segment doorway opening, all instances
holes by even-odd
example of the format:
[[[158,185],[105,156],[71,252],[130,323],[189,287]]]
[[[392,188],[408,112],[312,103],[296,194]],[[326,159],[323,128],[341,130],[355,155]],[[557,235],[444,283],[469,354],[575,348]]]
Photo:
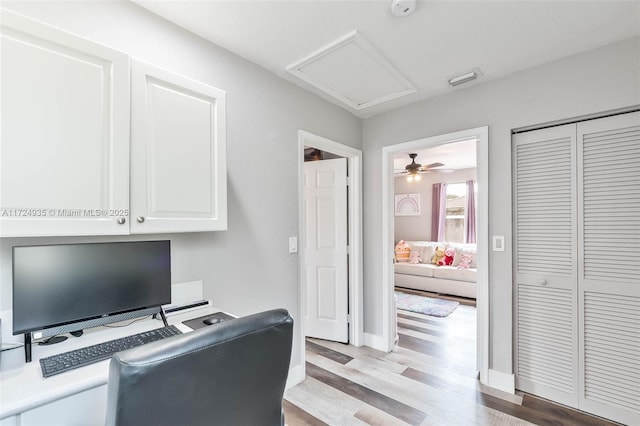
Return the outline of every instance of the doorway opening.
[[[397,155],[469,140],[475,140],[476,148],[477,204],[476,217],[477,225],[476,240],[477,275],[476,280],[476,320],[477,324],[476,349],[476,363],[482,383],[488,383],[488,356],[489,352],[488,341],[489,310],[488,285],[488,167],[488,127],[476,128],[384,147],[382,155],[383,185],[382,191],[383,199],[383,259],[388,260],[383,263],[382,301],[383,341],[386,346],[383,350],[391,351],[395,347],[397,332],[394,274],[395,218],[395,183],[393,158]],[[423,225],[430,228],[430,224]]]
[[[308,132],[300,130],[298,140],[299,186],[298,190],[299,208],[299,259],[299,305],[300,311],[299,329],[301,344],[300,354],[304,377],[305,355],[305,325],[307,309],[307,297],[306,293],[307,283],[307,277],[306,272],[308,239],[306,233],[305,204],[305,153],[307,158],[320,156],[330,162],[337,158],[345,159],[348,172],[345,183],[348,188],[345,213],[347,224],[342,232],[346,232],[345,238],[348,243],[344,255],[347,260],[348,311],[346,321],[348,321],[348,343],[355,346],[362,346],[363,338],[362,241],[362,151]]]

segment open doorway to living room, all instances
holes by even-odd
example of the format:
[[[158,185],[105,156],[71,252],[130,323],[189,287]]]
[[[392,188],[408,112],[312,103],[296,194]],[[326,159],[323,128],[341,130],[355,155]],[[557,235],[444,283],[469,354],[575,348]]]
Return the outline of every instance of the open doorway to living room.
[[[477,261],[476,257],[477,181],[476,137],[464,140],[411,151],[394,153],[394,242],[395,246],[394,282],[397,311],[398,344],[400,348],[429,347],[433,349],[433,356],[443,356],[471,369],[475,369],[476,337],[476,285]]]
[[[388,312],[387,336],[402,349],[409,346],[422,345],[441,346],[453,336],[457,336],[457,351],[466,353],[472,369],[480,372],[481,380],[486,383],[488,351],[487,343],[488,305],[488,216],[486,183],[487,179],[487,151],[488,129],[483,127],[404,143],[383,148],[383,166],[387,180],[383,189],[383,198],[386,202],[384,221],[389,227],[384,246],[393,261],[385,266],[385,294]],[[438,323],[439,330],[434,329],[434,322]]]

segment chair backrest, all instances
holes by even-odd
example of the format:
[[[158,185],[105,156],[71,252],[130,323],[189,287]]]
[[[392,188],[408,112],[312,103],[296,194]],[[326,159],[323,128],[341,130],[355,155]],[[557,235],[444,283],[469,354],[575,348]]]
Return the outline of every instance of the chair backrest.
[[[277,309],[235,319],[118,353],[110,361],[106,425],[284,425],[282,402],[291,357],[293,321],[285,309]]]

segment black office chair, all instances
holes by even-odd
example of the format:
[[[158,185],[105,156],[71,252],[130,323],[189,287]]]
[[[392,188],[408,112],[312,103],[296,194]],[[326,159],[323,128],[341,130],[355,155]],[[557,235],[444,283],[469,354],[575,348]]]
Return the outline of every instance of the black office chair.
[[[284,425],[282,402],[291,356],[293,321],[285,309],[277,309],[235,319],[118,353],[110,362],[106,424],[123,426],[136,425]]]

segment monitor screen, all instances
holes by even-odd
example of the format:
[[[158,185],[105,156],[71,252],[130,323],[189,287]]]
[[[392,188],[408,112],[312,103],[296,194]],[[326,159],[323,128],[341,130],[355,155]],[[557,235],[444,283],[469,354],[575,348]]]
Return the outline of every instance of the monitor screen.
[[[171,274],[170,241],[144,241],[140,242],[123,242],[13,247],[13,334],[26,333],[95,318],[106,317],[114,314],[159,306],[171,302]]]

